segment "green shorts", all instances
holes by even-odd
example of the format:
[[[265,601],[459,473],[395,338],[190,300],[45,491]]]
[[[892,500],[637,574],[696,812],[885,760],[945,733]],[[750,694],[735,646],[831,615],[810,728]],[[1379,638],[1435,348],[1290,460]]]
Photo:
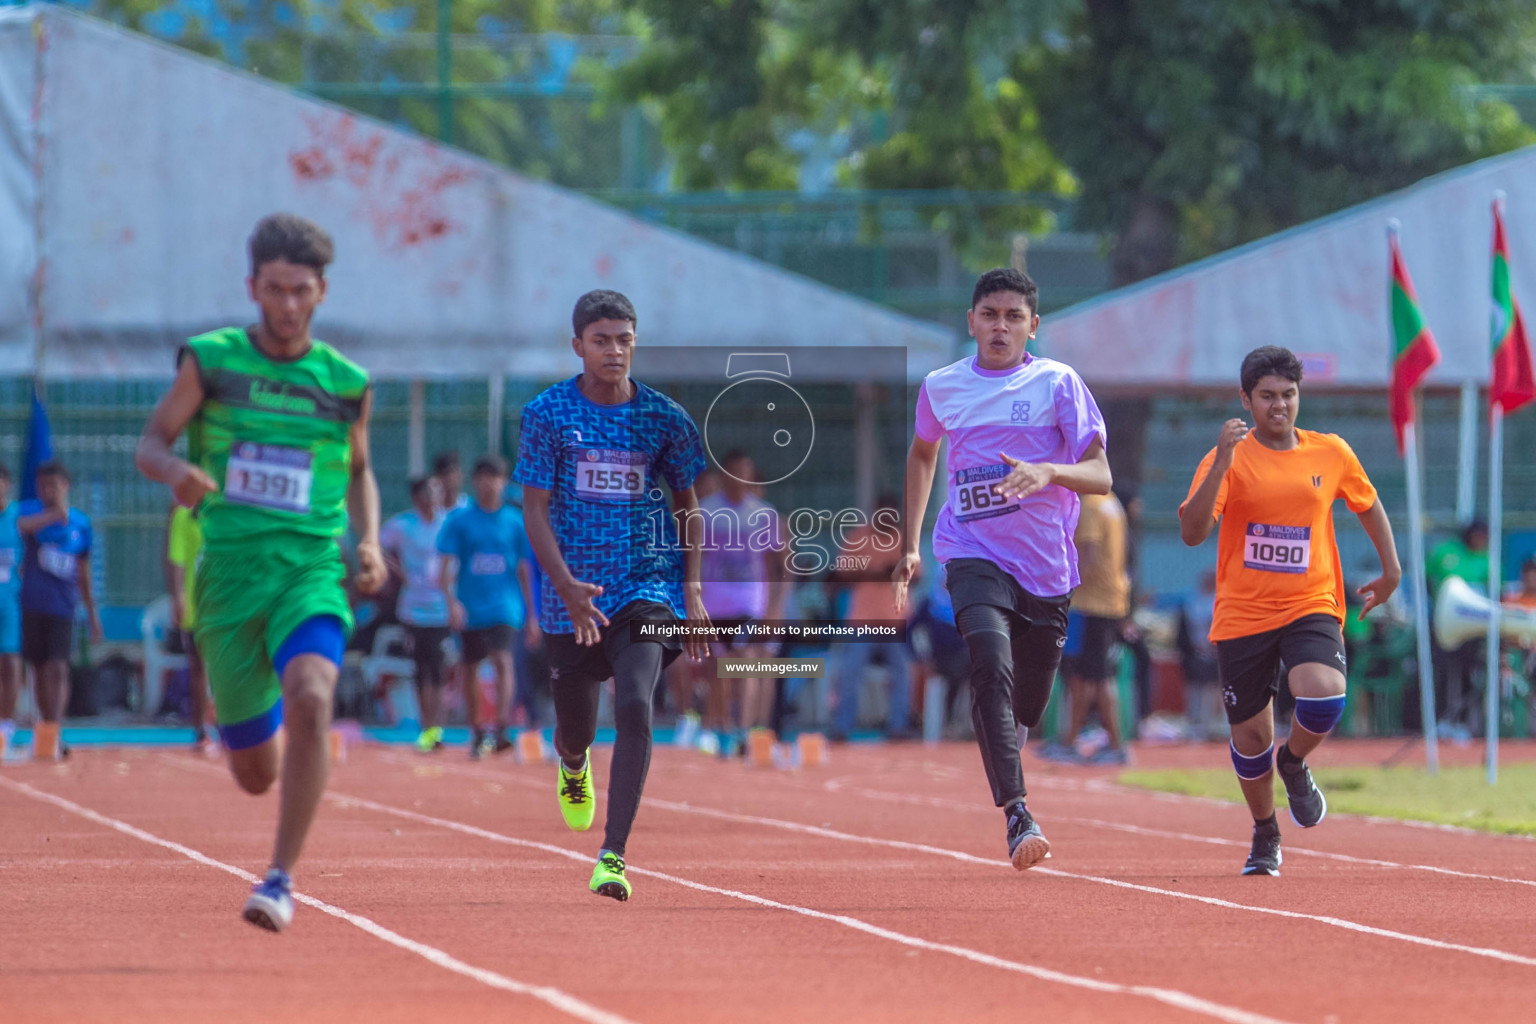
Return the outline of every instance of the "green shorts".
[[[342,583],[346,571],[334,540],[288,535],[257,544],[202,551],[195,581],[197,616],[195,639],[206,668],[218,723],[226,725],[248,721],[268,712],[281,697],[281,684],[273,666],[273,656],[297,626],[316,616],[336,616],[349,634],[354,622]]]

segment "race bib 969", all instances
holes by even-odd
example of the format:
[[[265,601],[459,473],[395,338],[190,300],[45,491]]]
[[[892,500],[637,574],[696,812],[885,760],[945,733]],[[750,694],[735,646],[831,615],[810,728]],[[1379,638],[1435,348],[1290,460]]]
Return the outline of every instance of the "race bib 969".
[[[993,486],[1007,476],[1011,468],[1004,464],[958,469],[950,488],[949,502],[957,520],[962,523],[1004,515],[1019,511],[1019,505],[1015,500],[993,492]]]

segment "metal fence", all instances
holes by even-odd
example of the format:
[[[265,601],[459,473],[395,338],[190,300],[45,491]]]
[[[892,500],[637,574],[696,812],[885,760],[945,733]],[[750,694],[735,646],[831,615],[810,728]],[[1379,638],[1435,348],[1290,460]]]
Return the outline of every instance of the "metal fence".
[[[44,384],[43,393],[52,428],[55,457],[69,468],[73,481],[71,501],[91,518],[96,531],[95,570],[99,601],[105,606],[139,607],[163,592],[162,549],[171,500],[167,489],[141,477],[132,462],[142,427],[169,381],[55,381]],[[516,454],[521,407],[550,382],[507,380],[500,423],[492,426],[490,389],[486,380],[424,381],[424,451],[428,465],[436,452],[453,451],[460,455],[467,473],[475,458],[489,450],[491,433],[495,430],[509,459]],[[374,462],[386,515],[408,508],[410,402],[408,381],[377,381],[371,435]],[[914,392],[898,388],[876,388],[872,395],[876,408],[875,491],[899,491]],[[853,452],[857,409],[846,388],[806,384],[800,389],[817,412],[817,443],[832,451]],[[30,410],[31,380],[0,378],[0,459],[16,474],[21,466]],[[783,507],[826,506],[846,501],[850,475],[828,471],[803,473],[774,488],[773,499]],[[704,408],[718,385],[687,384],[665,389],[691,407]]]

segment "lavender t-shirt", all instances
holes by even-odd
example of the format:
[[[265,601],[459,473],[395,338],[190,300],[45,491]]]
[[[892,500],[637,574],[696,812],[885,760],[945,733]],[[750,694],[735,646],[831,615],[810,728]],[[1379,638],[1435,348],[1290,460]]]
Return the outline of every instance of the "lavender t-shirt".
[[[1015,578],[1028,593],[1043,597],[1064,596],[1080,583],[1073,539],[1081,508],[1077,494],[1055,484],[1023,499],[1004,499],[991,489],[1010,469],[998,453],[1031,463],[1077,463],[1096,439],[1106,444],[1105,422],[1095,400],[1077,373],[1063,363],[1030,355],[1019,367],[1002,371],[985,370],[971,356],[928,374],[920,389],[916,412],[916,434],[931,443],[947,437],[946,478],[947,498],[934,527],[934,556],[942,563],[962,557],[990,560]]]
[[[708,533],[701,539],[702,599],[711,618],[730,619],[762,619],[767,612],[769,568],[769,553],[785,546],[779,515],[772,505],[750,494],[738,505],[732,504],[722,490],[699,502]]]

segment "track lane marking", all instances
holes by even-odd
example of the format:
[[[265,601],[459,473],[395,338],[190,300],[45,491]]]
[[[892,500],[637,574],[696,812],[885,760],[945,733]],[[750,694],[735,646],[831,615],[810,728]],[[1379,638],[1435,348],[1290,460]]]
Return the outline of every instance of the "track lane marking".
[[[435,965],[495,989],[535,998],[557,1010],[590,1024],[634,1024],[629,1019],[594,1006],[557,988],[521,982],[498,973],[468,964],[439,949],[401,935],[365,917],[301,893],[294,893],[295,900],[345,922],[391,945],[421,957]],[[20,782],[0,777],[0,784],[30,798],[49,804],[143,842],[168,850],[201,865],[214,868],[253,884],[260,881],[256,875],[220,861],[187,846],[158,836],[69,800]]]
[[[1393,869],[1419,871],[1475,880],[1536,887],[1536,880],[1463,871],[1431,865],[1362,857],[1302,847],[1288,847],[1284,852],[1355,864]],[[864,787],[843,788],[838,779],[822,783],[823,790],[888,802],[931,807],[991,816],[997,814],[995,809],[934,797],[869,789]],[[1107,821],[1103,819],[1052,815],[1051,821],[1213,845],[1219,845],[1247,849],[1249,844],[1237,840]],[[1233,804],[1222,804],[1230,809]]]
[[[1249,904],[1117,879],[1047,867],[1035,867],[1031,873],[1089,882],[1110,887],[1199,903],[1223,909],[1311,922],[1360,934],[1536,968],[1536,959],[1504,950],[1453,942],[1382,928],[1328,915],[1319,915]],[[651,796],[643,798],[643,803],[663,809],[738,823],[774,828],[832,840],[915,852],[988,867],[1013,869],[1006,861],[920,843],[861,835],[787,820],[733,812]],[[465,766],[443,766],[446,772],[488,778],[492,773]],[[497,776],[498,781],[511,781],[519,785],[537,786],[533,781],[510,776]]]
[[[1278,1019],[1225,1005],[1178,990],[1159,987],[1108,982],[1006,959],[958,945],[935,942],[889,929],[850,916],[824,912],[736,890],[709,885],[659,871],[629,866],[627,871],[641,877],[654,878],[700,892],[724,896],[761,907],[821,920],[913,948],[948,954],[978,964],[1099,993],[1141,997],[1232,1024],[1285,1024]],[[554,845],[503,834],[461,822],[412,811],[349,794],[328,791],[326,798],[343,806],[355,806],[502,844],[537,850],[586,864],[594,860],[590,855]]]

